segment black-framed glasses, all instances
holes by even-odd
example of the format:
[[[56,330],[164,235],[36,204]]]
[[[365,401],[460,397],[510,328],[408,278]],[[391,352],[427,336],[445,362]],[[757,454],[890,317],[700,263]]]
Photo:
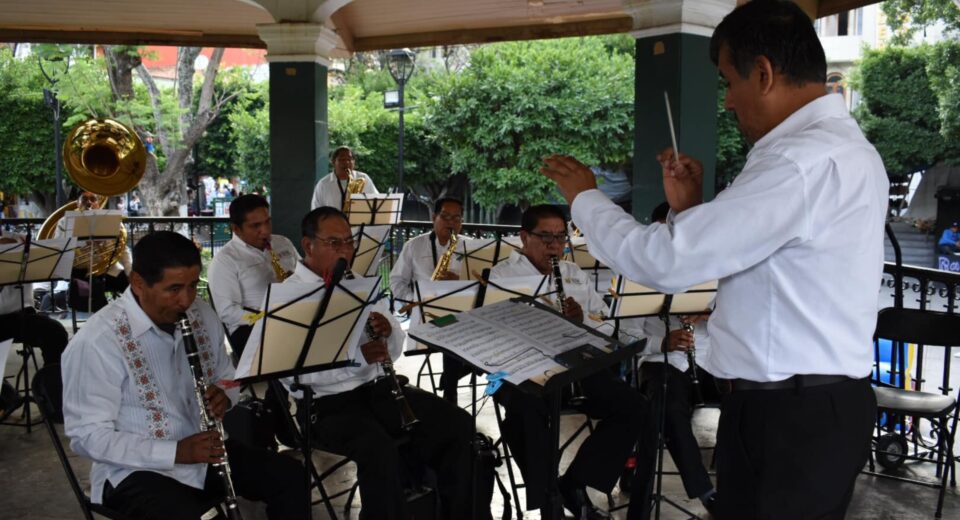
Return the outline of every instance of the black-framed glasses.
[[[449,222],[463,222],[463,215],[451,214],[445,212],[441,212],[437,215],[443,220]]]
[[[557,241],[561,243],[565,243],[568,239],[567,233],[560,233],[554,234],[550,233],[530,232],[528,233],[535,236],[543,242],[544,244],[549,245]]]
[[[314,240],[334,249],[347,249],[345,248],[353,249],[356,242],[354,238],[345,239],[337,238],[326,238],[314,236]]]

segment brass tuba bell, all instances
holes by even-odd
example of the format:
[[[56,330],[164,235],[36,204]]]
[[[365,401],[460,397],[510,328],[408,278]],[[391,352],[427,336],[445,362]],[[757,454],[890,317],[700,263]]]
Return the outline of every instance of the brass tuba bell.
[[[67,173],[79,187],[101,196],[104,201],[109,197],[126,193],[137,185],[144,174],[147,158],[146,148],[135,132],[119,122],[109,119],[91,119],[77,126],[69,133],[63,147],[62,156]],[[92,275],[101,275],[120,259],[126,246],[127,230],[121,224],[118,242],[108,241],[94,245]],[[65,213],[77,209],[77,201],[72,201],[59,208],[44,221],[38,234],[38,239],[53,239],[59,222]],[[74,268],[86,270],[90,264],[89,248],[83,248],[76,251]]]

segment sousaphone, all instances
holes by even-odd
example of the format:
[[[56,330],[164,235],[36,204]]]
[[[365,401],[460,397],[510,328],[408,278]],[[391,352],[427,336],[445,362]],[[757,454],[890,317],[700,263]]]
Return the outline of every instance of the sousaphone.
[[[102,200],[128,192],[138,184],[144,173],[147,159],[146,148],[136,133],[121,123],[110,119],[91,119],[77,126],[69,133],[63,147],[62,156],[67,173],[76,184],[83,189],[101,196]],[[100,241],[94,246],[91,274],[95,276],[102,274],[121,258],[127,242],[127,231],[121,224],[118,241]],[[78,210],[75,199],[59,208],[44,221],[38,234],[38,239],[54,238],[59,222],[66,212]],[[86,271],[91,264],[89,247],[76,250],[74,268]]]

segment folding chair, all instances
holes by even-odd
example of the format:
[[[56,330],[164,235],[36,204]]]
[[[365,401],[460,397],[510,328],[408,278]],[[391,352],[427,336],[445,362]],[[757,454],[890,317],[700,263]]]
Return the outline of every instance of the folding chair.
[[[948,476],[952,476],[950,485],[955,485],[955,459],[953,455],[953,445],[956,427],[957,399],[951,395],[907,390],[907,378],[900,378],[896,386],[880,382],[878,372],[875,390],[878,408],[878,427],[874,451],[883,466],[894,469],[906,460],[926,460],[925,456],[909,455],[906,432],[902,430],[898,433],[882,435],[881,417],[886,415],[888,426],[894,417],[914,417],[914,430],[918,428],[920,419],[929,420],[936,435],[935,453],[938,483],[875,472],[873,455],[869,461],[870,474],[877,476],[915,483],[939,489],[935,518],[941,518]],[[885,308],[878,315],[876,337],[892,340],[895,349],[909,343],[925,345],[960,346],[960,315],[913,309]],[[953,427],[948,423],[953,415]],[[945,362],[950,364],[949,353]]]

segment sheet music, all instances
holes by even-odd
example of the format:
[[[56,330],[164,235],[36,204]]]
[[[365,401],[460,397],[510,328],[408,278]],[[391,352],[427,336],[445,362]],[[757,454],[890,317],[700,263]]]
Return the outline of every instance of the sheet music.
[[[69,211],[64,214],[64,220],[66,224],[66,231],[65,236],[70,237],[84,238],[93,236],[100,237],[115,237],[119,235],[119,230],[122,223],[122,213],[118,210],[110,210],[96,209],[98,210]],[[80,243],[87,243],[86,239]]]
[[[310,325],[325,290],[323,283],[273,283],[261,307],[267,309],[267,316],[260,318],[254,325],[236,370],[236,379],[289,370],[295,367],[308,333]],[[355,324],[365,323],[378,293],[379,277],[341,281],[331,298],[326,312],[319,324],[322,328],[314,337],[304,366],[346,361],[349,347],[358,341],[364,327]],[[339,353],[335,359],[330,358],[338,349]],[[346,293],[345,288],[362,301]],[[331,338],[336,338],[337,344],[331,344]]]
[[[31,241],[27,268],[24,274],[23,282],[44,281],[54,279],[69,280],[75,252],[76,238],[55,238],[51,239]],[[0,248],[0,284],[9,284],[17,282],[20,278],[24,247],[24,244],[2,244]]]
[[[490,373],[502,371],[508,375],[503,379],[516,385],[528,379],[543,385],[554,374],[561,372],[566,369],[554,360],[554,356],[587,343],[607,350],[607,341],[586,331],[555,314],[527,304],[510,301],[505,301],[456,315],[456,321],[446,326],[438,326],[431,323],[422,324],[411,327],[409,334],[421,341],[441,346],[455,353],[474,365]]]
[[[353,261],[352,270],[362,276],[367,277],[377,275],[377,269],[380,264],[383,255],[382,254],[387,235],[393,226],[385,225],[382,226],[363,226],[363,235],[359,235],[361,228],[357,226],[352,227],[352,232],[359,245]]]

